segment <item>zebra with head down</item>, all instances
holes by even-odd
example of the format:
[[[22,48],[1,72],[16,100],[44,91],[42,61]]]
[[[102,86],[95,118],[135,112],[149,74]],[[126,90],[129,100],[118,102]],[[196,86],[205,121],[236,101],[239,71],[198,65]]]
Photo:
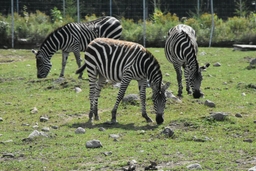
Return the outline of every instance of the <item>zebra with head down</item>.
[[[136,43],[118,40],[103,38],[97,38],[90,43],[85,53],[85,63],[76,73],[81,73],[86,67],[88,74],[90,90],[89,96],[90,100],[90,108],[89,119],[92,120],[94,114],[96,120],[99,120],[98,111],[98,98],[100,95],[101,90],[107,79],[114,82],[121,82],[121,86],[114,106],[112,110],[112,117],[111,122],[116,124],[116,115],[119,104],[123,97],[128,86],[132,79],[137,80],[140,93],[142,115],[146,120],[148,122],[152,122],[151,118],[147,115],[146,108],[146,95],[147,79],[149,82],[153,92],[152,98],[156,115],[156,120],[157,124],[161,124],[164,120],[164,112],[166,100],[165,94],[165,90],[169,87],[169,83],[162,85],[162,75],[159,64],[152,54],[141,45]]]
[[[36,55],[37,77],[39,78],[43,78],[47,77],[52,65],[50,61],[54,53],[60,49],[62,50],[62,67],[60,77],[63,77],[65,68],[69,53],[72,52],[74,53],[78,67],[82,66],[81,65],[80,52],[84,52],[90,42],[94,39],[98,37],[104,37],[118,39],[120,38],[122,31],[122,27],[119,20],[113,17],[107,16],[89,22],[83,23],[70,23],[63,26],[57,29],[50,34],[48,36],[41,45],[38,51],[32,50],[32,52]],[[79,78],[82,78],[82,73],[80,73]]]
[[[197,46],[196,35],[194,29],[187,25],[179,24],[169,30],[167,39],[165,43],[165,54],[168,61],[172,63],[176,72],[178,85],[178,96],[181,97],[183,88],[182,83],[182,68],[183,66],[186,83],[186,90],[189,94],[193,93],[193,98],[199,98],[204,95],[200,90],[201,83],[203,78],[202,77],[201,71],[210,65],[208,62],[205,66],[199,67],[197,60],[198,44]],[[191,93],[190,87],[193,91]]]

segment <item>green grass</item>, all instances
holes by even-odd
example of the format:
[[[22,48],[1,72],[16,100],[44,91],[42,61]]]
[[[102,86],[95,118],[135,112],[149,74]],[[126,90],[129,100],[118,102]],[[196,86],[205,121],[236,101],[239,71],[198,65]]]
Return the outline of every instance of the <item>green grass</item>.
[[[37,80],[36,75],[35,56],[28,50],[0,50],[0,116],[3,120],[0,124],[0,155],[7,153],[13,153],[15,158],[0,157],[0,170],[120,170],[127,165],[128,161],[135,159],[138,163],[137,170],[141,170],[150,165],[150,161],[156,161],[162,170],[186,170],[186,166],[193,163],[199,163],[204,170],[247,170],[256,165],[256,140],[255,136],[256,124],[252,122],[256,121],[256,89],[248,88],[249,84],[256,84],[255,70],[247,70],[248,62],[247,57],[256,57],[255,52],[250,51],[246,52],[234,51],[230,48],[199,48],[198,61],[201,66],[208,61],[211,65],[203,74],[204,78],[201,88],[206,96],[196,101],[184,91],[182,103],[178,103],[168,99],[165,112],[165,123],[157,127],[156,123],[147,124],[141,116],[140,105],[128,105],[120,104],[117,119],[120,123],[110,126],[103,123],[111,119],[111,110],[114,104],[118,90],[109,84],[103,88],[99,102],[99,113],[101,120],[88,124],[89,98],[89,88],[87,80],[78,80],[75,71],[77,67],[73,54],[70,55],[65,72],[65,79],[63,84],[56,83],[61,67],[61,52],[56,53],[52,59],[53,66],[47,79]],[[170,90],[177,95],[177,87],[176,74],[172,66],[165,58],[163,49],[157,48],[149,48],[161,64],[161,68],[164,76],[164,82],[171,82]],[[32,141],[22,141],[35,129],[31,127],[38,123],[38,131],[45,126],[58,126],[58,129],[51,129],[49,138],[38,138]],[[207,119],[210,112],[226,112],[229,116],[225,121],[219,122]],[[104,147],[97,149],[86,149],[85,142],[92,139],[99,139]],[[147,88],[147,110],[150,117],[155,120],[152,108],[151,90]],[[175,131],[174,137],[169,138],[159,133],[169,124]],[[138,93],[137,83],[132,80],[126,94]],[[216,108],[210,108],[202,105],[207,98],[216,104]],[[74,134],[75,129],[80,126],[86,129],[86,134]],[[115,142],[108,134],[121,134],[120,138]],[[49,122],[39,122],[40,116],[49,116]],[[73,89],[77,86],[82,87],[82,92],[77,94]],[[34,107],[38,107],[38,113],[31,115],[30,110]],[[204,142],[194,141],[194,137],[202,139],[209,138]],[[221,67],[212,67],[215,62],[221,63]],[[102,153],[112,151],[112,155],[106,156]],[[99,131],[100,126],[106,128],[104,132]],[[234,117],[237,113],[241,114],[242,118]],[[247,139],[251,139],[253,143],[243,142]],[[145,130],[145,134],[140,134],[140,130]],[[84,79],[88,74],[84,73]],[[10,139],[13,142],[5,142]]]

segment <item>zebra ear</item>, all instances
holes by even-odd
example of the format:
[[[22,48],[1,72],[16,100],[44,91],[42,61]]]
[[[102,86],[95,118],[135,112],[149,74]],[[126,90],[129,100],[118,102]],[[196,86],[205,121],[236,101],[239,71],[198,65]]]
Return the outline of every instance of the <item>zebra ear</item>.
[[[36,55],[37,55],[37,51],[33,49],[31,50],[33,54],[34,53]]]
[[[210,63],[206,63],[205,65],[200,67],[200,70],[203,70],[209,67],[210,65]]]

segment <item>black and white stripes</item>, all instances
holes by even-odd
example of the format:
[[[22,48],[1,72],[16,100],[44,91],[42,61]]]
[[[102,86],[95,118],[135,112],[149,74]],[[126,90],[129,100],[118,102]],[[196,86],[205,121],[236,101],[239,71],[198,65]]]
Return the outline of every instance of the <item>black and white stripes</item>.
[[[163,117],[166,99],[165,94],[165,90],[169,87],[169,83],[162,87],[162,74],[160,69],[160,65],[150,52],[145,49],[142,45],[136,43],[118,40],[103,38],[97,38],[90,43],[85,53],[85,64],[75,73],[81,73],[86,68],[88,73],[90,90],[90,111],[89,115],[90,121],[94,115],[96,120],[100,119],[99,118],[97,108],[98,110],[98,98],[100,94],[101,89],[107,79],[114,82],[121,82],[121,86],[113,109],[112,110],[112,118],[111,120],[114,124],[116,121],[116,114],[119,104],[122,99],[129,84],[131,80],[137,80],[139,86],[142,109],[142,115],[146,120],[148,122],[153,122],[148,116],[146,112],[146,92],[147,80],[149,80],[151,87],[153,91],[153,97],[154,109],[156,113],[156,122],[160,125],[163,121]]]
[[[197,44],[196,39],[196,35],[194,29],[189,26],[182,24],[180,24],[170,29],[168,33],[168,37],[165,44],[165,53],[167,60],[169,60],[173,65],[175,69],[177,75],[178,87],[178,96],[182,96],[182,88],[183,90],[182,81],[182,73],[181,66],[182,68],[183,66],[186,83],[186,89],[189,94],[191,93],[190,88],[192,89],[194,99],[195,98],[199,98],[203,95],[200,90],[200,89],[202,78],[201,70],[204,69],[209,66],[209,63],[202,67],[199,67],[197,60],[198,45]]]
[[[46,78],[51,68],[51,64],[50,60],[53,54],[60,49],[62,50],[62,69],[59,77],[63,77],[67,59],[70,52],[74,53],[78,67],[82,66],[81,65],[80,52],[85,50],[90,42],[94,39],[98,37],[104,37],[118,39],[120,38],[122,31],[122,27],[119,20],[113,17],[106,16],[86,23],[70,23],[63,26],[57,29],[48,36],[41,45],[38,52],[32,50],[32,52],[36,54],[37,72],[37,78]],[[82,73],[81,73],[79,77],[82,77]]]

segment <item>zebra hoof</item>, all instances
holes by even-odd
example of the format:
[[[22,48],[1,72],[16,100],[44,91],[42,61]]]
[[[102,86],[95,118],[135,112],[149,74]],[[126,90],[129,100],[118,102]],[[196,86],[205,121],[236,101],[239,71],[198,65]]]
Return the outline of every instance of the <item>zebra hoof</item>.
[[[117,121],[106,121],[108,122],[104,122],[104,124],[109,125],[114,125],[118,123]]]

